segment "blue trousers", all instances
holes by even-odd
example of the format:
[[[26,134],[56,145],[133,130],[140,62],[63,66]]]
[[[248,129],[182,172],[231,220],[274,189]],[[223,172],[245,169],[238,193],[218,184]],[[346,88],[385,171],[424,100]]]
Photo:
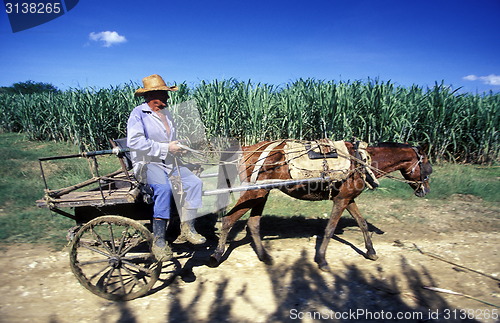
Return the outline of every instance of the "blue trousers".
[[[179,170],[175,169],[170,176],[179,176],[180,174],[182,184],[183,194],[184,194],[183,205],[181,205],[181,201],[177,200],[178,213],[181,215],[181,207],[188,209],[199,209],[202,205],[202,182],[200,178],[195,175],[186,167],[179,167]],[[153,217],[155,218],[170,219],[171,208],[174,200],[171,184],[166,173],[162,172],[165,177],[165,180],[158,180],[158,178],[149,181],[150,175],[148,169],[148,182],[154,182],[149,184],[153,190],[154,212]]]

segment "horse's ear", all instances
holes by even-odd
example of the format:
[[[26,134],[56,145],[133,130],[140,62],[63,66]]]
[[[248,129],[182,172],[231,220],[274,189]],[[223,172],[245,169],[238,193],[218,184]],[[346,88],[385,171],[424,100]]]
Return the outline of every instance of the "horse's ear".
[[[424,143],[419,146],[419,149],[427,155],[429,154],[429,151],[430,147],[429,143]]]

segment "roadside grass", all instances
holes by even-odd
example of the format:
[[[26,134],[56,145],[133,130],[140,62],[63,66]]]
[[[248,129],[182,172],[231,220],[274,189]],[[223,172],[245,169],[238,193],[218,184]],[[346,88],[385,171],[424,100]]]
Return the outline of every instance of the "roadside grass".
[[[433,165],[433,173],[430,180],[431,192],[425,197],[432,200],[439,199],[444,199],[456,194],[467,195],[473,195],[482,199],[487,202],[500,202],[500,166],[491,166],[487,167],[483,166],[464,164],[442,163],[444,164]],[[372,192],[377,196],[384,197],[402,197],[408,195],[407,191],[412,189],[407,184],[387,179],[382,179],[381,183],[381,187]],[[411,198],[418,198],[414,196]]]
[[[23,134],[0,133],[0,243],[46,243],[58,249],[67,243],[65,239],[67,230],[74,225],[74,221],[36,206],[35,201],[43,197],[44,187],[38,164],[38,157],[56,156],[78,153],[78,147],[65,143],[30,141]],[[434,172],[431,177],[431,193],[425,197],[429,202],[438,204],[457,194],[474,196],[491,205],[500,203],[500,168],[496,166],[488,167],[445,163],[433,166]],[[283,217],[328,218],[331,208],[331,201],[314,202],[297,200],[273,190],[263,214]],[[81,182],[91,177],[86,159],[78,158],[45,162],[44,169],[50,188],[61,188]],[[413,195],[412,189],[406,184],[382,178],[380,187],[373,191],[364,192],[357,200],[361,207],[368,206],[373,199],[381,200],[389,205],[391,201],[398,200],[408,204],[420,198]],[[99,157],[100,175],[116,170],[119,165],[115,156]],[[406,206],[393,206],[396,213]],[[366,217],[374,216],[373,212],[367,212]]]
[[[55,248],[66,244],[65,237],[67,229],[74,225],[74,221],[53,213],[46,209],[41,209],[36,206],[35,201],[43,197],[45,187],[41,175],[38,158],[43,157],[75,154],[79,152],[78,147],[67,143],[29,141],[23,134],[7,133],[0,133],[0,241],[8,243],[41,242],[52,244]],[[44,170],[48,180],[49,188],[58,188],[75,184],[89,178],[90,174],[86,159],[77,159],[44,162]],[[99,164],[104,171],[117,165],[111,166],[111,161]]]
[[[444,163],[433,166],[433,173],[431,177],[431,192],[424,197],[431,202],[439,203],[456,195],[472,195],[482,200],[487,204],[500,204],[500,167],[496,166],[487,167],[474,165]],[[263,213],[284,216],[299,216],[325,218],[329,217],[332,205],[330,201],[321,201],[317,202],[296,200],[279,192],[273,192]],[[368,190],[362,193],[356,200],[360,206],[367,205],[374,199],[385,201],[401,200],[408,204],[421,198],[415,196],[412,189],[408,184],[389,179],[382,178],[378,188],[372,191]],[[399,173],[392,174],[401,177]]]

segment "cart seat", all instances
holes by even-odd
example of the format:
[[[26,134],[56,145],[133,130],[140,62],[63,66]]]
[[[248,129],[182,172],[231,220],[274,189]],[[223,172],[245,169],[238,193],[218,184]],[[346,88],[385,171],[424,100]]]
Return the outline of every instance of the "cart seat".
[[[126,166],[127,170],[131,170],[133,167],[132,161],[131,159],[130,152],[126,152],[122,154],[123,156],[122,158]],[[113,139],[113,141],[119,148],[123,149],[128,148],[127,145],[127,138],[121,138],[117,139]]]

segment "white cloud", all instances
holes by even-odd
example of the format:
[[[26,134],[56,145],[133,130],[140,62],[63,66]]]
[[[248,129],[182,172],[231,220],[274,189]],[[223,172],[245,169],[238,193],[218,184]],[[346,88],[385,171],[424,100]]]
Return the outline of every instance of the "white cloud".
[[[465,80],[472,81],[477,81],[477,80],[481,81],[485,84],[492,85],[500,85],[500,77],[499,75],[492,74],[485,76],[468,75],[462,78]]]
[[[468,76],[463,77],[464,80],[473,81],[477,80],[479,78],[475,75],[466,75]]]
[[[89,35],[89,39],[93,41],[102,41],[104,47],[110,47],[113,45],[125,42],[127,41],[125,37],[121,35],[120,35],[115,31],[104,31],[102,32],[97,32],[99,33],[91,32]]]

